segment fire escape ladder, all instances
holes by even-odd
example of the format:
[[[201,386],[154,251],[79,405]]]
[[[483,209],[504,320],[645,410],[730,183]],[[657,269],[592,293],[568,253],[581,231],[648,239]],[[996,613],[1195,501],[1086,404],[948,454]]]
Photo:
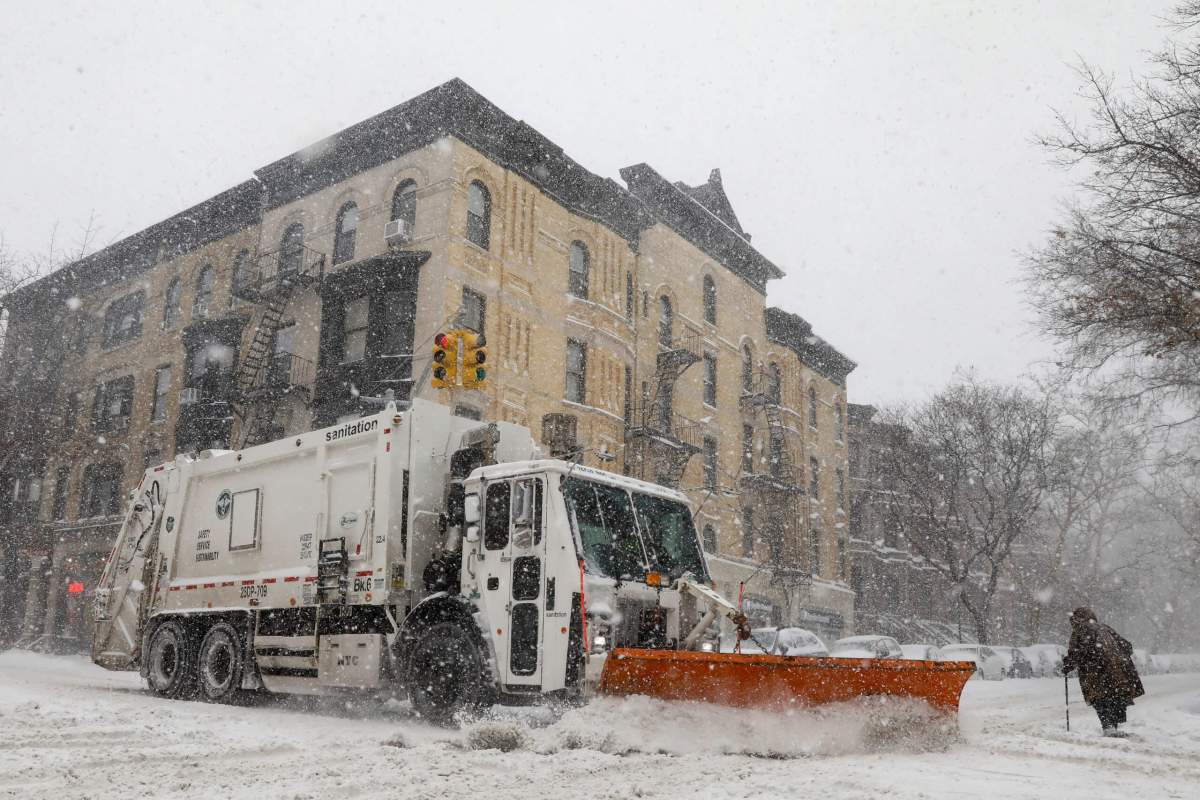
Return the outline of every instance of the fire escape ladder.
[[[652,396],[631,410],[626,430],[627,458],[632,461],[633,472],[642,478],[675,487],[679,485],[691,457],[702,450],[703,432],[701,425],[674,412],[674,387],[680,376],[690,367],[701,360],[703,343],[699,333],[689,331],[669,344],[661,344],[656,362]]]
[[[324,256],[305,247],[287,254],[276,250],[258,258],[257,277],[234,290],[237,297],[260,305],[250,340],[239,359],[235,380],[232,407],[235,417],[240,423],[237,440],[239,448],[258,442],[272,422],[279,402],[286,393],[287,386],[267,385],[266,377],[273,359],[276,337],[283,324],[285,311],[296,291],[318,284],[324,277]],[[295,371],[296,363],[288,363],[289,373]],[[289,354],[290,362],[300,361]]]
[[[752,415],[761,410],[767,429],[767,457],[765,470],[757,469],[742,476],[743,487],[754,499],[765,515],[765,534],[784,570],[791,571],[799,565],[804,543],[802,536],[809,522],[804,518],[803,499],[804,491],[795,459],[787,441],[787,429],[783,420],[779,387],[766,372],[759,372],[743,392],[740,402],[744,411]],[[793,530],[794,550],[787,547],[789,522]]]

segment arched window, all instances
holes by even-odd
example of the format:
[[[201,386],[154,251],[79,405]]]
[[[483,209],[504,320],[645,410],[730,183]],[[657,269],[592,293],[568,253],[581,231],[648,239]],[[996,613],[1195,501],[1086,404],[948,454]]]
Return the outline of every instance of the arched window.
[[[416,213],[416,183],[412,180],[404,180],[396,189],[392,197],[391,220],[404,220],[410,236],[415,225]]]
[[[338,213],[335,228],[332,263],[336,264],[352,260],[354,256],[357,229],[359,221],[359,212],[356,204],[351,201],[342,206]]]
[[[197,278],[195,294],[192,311],[193,318],[206,318],[211,304],[215,277],[215,273],[211,265],[206,265],[201,270]]]
[[[576,241],[570,245],[569,268],[569,292],[574,296],[587,299],[589,292],[589,279],[590,257],[586,247],[582,242]]]
[[[666,348],[670,348],[673,342],[673,311],[671,301],[667,296],[664,295],[659,298],[659,326],[658,335],[660,345]]]
[[[808,422],[811,427],[816,428],[818,424],[817,409],[817,398],[815,388],[810,386],[808,392]]]
[[[772,362],[768,365],[767,372],[767,387],[768,400],[772,403],[778,405],[781,401],[782,374],[779,366],[777,362]]]
[[[467,240],[486,250],[490,247],[490,194],[484,185],[478,181],[473,181],[468,188]]]
[[[248,288],[253,280],[249,250],[242,250],[235,257],[232,271],[230,300],[231,306],[243,299],[239,294]]]
[[[703,547],[706,552],[713,553],[717,552],[717,535],[714,527],[710,524],[706,524],[703,529]]]
[[[294,223],[285,230],[281,239],[278,267],[279,274],[290,274],[298,272],[303,267],[304,253],[304,239],[305,235],[304,226],[300,223]]]
[[[179,278],[172,280],[166,292],[164,304],[163,319],[163,328],[168,329],[174,326],[179,320],[182,293],[182,285]]]
[[[749,344],[745,344],[742,349],[742,385],[743,393],[749,394],[754,392],[754,369],[753,352]]]
[[[705,275],[703,281],[703,312],[705,321],[711,324],[716,324],[717,314],[717,297],[715,283],[711,276]]]

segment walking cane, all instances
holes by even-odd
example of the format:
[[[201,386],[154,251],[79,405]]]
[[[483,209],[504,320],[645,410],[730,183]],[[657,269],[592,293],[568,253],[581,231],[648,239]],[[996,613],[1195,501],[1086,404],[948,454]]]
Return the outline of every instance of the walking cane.
[[[1070,731],[1069,693],[1069,676],[1064,672],[1064,689],[1065,703],[1066,725],[1066,731]]]

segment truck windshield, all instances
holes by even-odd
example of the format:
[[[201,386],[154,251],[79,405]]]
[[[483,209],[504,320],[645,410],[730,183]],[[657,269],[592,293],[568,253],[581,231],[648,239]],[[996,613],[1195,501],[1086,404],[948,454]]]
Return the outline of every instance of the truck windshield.
[[[585,567],[589,572],[615,578],[643,580],[646,570],[656,570],[675,578],[689,571],[698,577],[707,577],[689,510],[684,504],[655,496],[629,492],[621,488],[579,479],[567,479],[564,484],[567,513],[582,545]]]
[[[619,579],[639,579],[644,576],[646,560],[637,533],[634,515],[628,493],[620,488],[569,478],[564,485],[567,513],[582,545],[582,556],[588,572]]]
[[[682,503],[657,496],[635,493],[633,497],[643,539],[653,567],[675,579],[688,572],[701,579],[707,577],[704,560],[700,551],[690,510]]]

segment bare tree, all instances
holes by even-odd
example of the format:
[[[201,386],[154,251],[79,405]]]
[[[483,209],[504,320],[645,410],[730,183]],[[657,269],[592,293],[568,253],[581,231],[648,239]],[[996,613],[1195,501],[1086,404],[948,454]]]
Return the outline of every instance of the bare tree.
[[[1028,284],[1046,330],[1065,342],[1068,368],[1099,381],[1097,394],[1116,405],[1183,399],[1194,410],[1200,397],[1200,219],[1200,41],[1191,28],[1200,17],[1200,2],[1179,7],[1176,22],[1182,40],[1155,55],[1156,73],[1119,89],[1113,78],[1086,64],[1079,68],[1084,95],[1091,103],[1090,117],[1080,125],[1059,113],[1058,133],[1042,137],[1039,142],[1065,166],[1077,168],[1084,176],[1078,184],[1080,196],[1053,231],[1047,244],[1029,257]]]
[[[895,498],[895,523],[913,548],[956,587],[960,603],[971,618],[980,641],[987,643],[994,626],[992,611],[997,590],[1016,543],[1028,535],[1044,496],[1047,450],[1055,429],[1055,416],[1046,398],[1034,397],[1017,388],[983,382],[967,375],[919,407],[892,411],[887,416],[899,432],[893,446],[882,450],[884,478]]]

